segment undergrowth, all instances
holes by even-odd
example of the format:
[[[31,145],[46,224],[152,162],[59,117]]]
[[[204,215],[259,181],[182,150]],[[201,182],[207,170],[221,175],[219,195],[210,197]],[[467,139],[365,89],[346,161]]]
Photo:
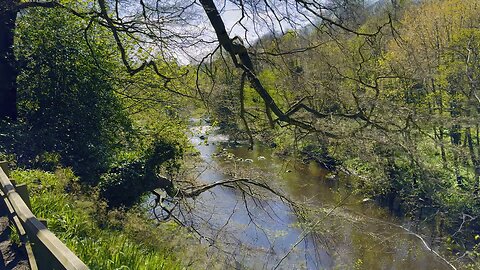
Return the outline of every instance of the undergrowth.
[[[70,169],[58,169],[53,173],[36,170],[17,170],[12,172],[12,178],[16,179],[18,183],[24,183],[28,185],[33,212],[36,216],[47,220],[49,229],[62,241],[83,261],[92,269],[196,269],[215,268],[214,260],[206,257],[206,250],[193,240],[190,234],[184,229],[172,223],[156,224],[147,218],[147,211],[140,206],[127,211],[119,210],[107,210],[105,203],[100,201],[95,191],[87,190],[78,184],[77,179]]]

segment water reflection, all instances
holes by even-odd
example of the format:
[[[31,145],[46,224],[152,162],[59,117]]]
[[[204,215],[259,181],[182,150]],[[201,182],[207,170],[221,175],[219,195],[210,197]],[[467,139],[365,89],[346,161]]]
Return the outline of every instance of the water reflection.
[[[301,269],[450,269],[445,263],[426,248],[419,239],[399,226],[409,226],[393,218],[388,212],[372,203],[351,194],[346,186],[338,183],[347,181],[343,176],[327,177],[328,172],[314,164],[305,164],[283,160],[273,155],[272,148],[257,146],[252,151],[241,145],[229,146],[229,136],[217,134],[215,129],[207,125],[192,128],[193,135],[191,140],[198,150],[203,163],[196,168],[199,173],[199,181],[208,183],[231,178],[226,172],[236,168],[267,180],[270,185],[280,187],[292,198],[305,203],[315,210],[312,214],[315,221],[315,233],[304,234],[310,229],[298,224],[299,219],[289,206],[283,203],[278,197],[268,196],[261,199],[252,199],[233,189],[220,187],[204,193],[189,205],[188,211],[182,212],[184,221],[193,226],[231,256],[237,263],[232,265],[239,267],[243,265],[256,269]]]

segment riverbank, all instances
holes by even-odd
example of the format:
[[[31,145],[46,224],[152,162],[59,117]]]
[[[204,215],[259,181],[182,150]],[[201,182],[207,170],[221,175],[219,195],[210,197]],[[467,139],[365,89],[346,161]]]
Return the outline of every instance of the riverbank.
[[[477,220],[478,214],[478,196],[467,189],[454,183],[455,176],[453,172],[442,166],[439,155],[426,151],[423,158],[426,162],[420,165],[415,164],[400,156],[386,156],[379,160],[373,161],[361,156],[354,156],[347,152],[337,152],[331,157],[339,164],[336,168],[348,175],[348,183],[353,192],[365,198],[364,201],[371,201],[382,207],[387,209],[395,216],[409,220],[416,225],[413,234],[423,241],[427,248],[433,248],[456,269],[480,269],[479,224]]]
[[[469,188],[456,185],[454,172],[447,169],[441,165],[441,157],[429,149],[436,149],[434,145],[423,144],[418,162],[422,164],[417,164],[406,157],[384,146],[366,145],[360,147],[352,142],[335,142],[323,141],[323,145],[311,138],[305,138],[301,141],[293,140],[295,134],[280,133],[276,134],[275,129],[261,145],[283,160],[293,159],[302,164],[307,164],[312,161],[329,170],[321,177],[334,188],[343,187],[360,199],[365,204],[374,204],[381,207],[396,218],[404,221],[396,222],[398,229],[417,238],[427,250],[434,249],[438,254],[459,269],[479,269],[479,236],[477,216],[478,208],[478,196],[469,192]],[[317,193],[310,196],[325,196],[321,190]],[[360,208],[356,213],[362,216],[364,209]],[[266,136],[257,136],[261,141]],[[304,194],[311,194],[304,189]],[[275,147],[271,148],[273,142]]]
[[[20,183],[26,183],[29,189],[33,213],[38,217],[47,220],[49,229],[60,239],[83,261],[92,269],[189,269],[217,269],[215,258],[207,258],[205,247],[201,246],[186,229],[169,222],[158,224],[148,218],[146,210],[138,206],[126,211],[120,209],[107,211],[106,204],[99,199],[97,190],[80,185],[76,176],[68,169],[61,168],[52,173],[38,170],[14,170],[11,175]]]
[[[298,216],[281,202],[267,197],[245,201],[239,192],[223,188],[215,189],[196,198],[194,204],[200,212],[192,211],[192,216],[206,219],[214,225],[208,229],[218,239],[231,235],[236,238],[231,243],[234,252],[238,252],[239,264],[251,261],[254,266],[275,265],[283,254],[287,254],[289,258],[282,265],[305,267],[311,269],[340,267],[340,269],[374,269],[385,266],[390,267],[421,269],[448,269],[430,249],[433,243],[437,251],[439,241],[445,239],[440,235],[433,235],[425,241],[419,238],[418,224],[397,218],[362,193],[358,192],[361,181],[333,174],[316,166],[313,162],[309,163],[277,157],[274,147],[257,145],[252,151],[244,144],[229,144],[229,139],[210,126],[201,126],[194,130],[192,141],[204,162],[196,161],[200,181],[218,181],[237,173],[238,178],[242,171],[251,173],[254,178],[284,189],[290,197],[300,202],[307,202],[312,210],[307,222],[299,223]],[[93,269],[115,269],[122,266],[134,269],[190,269],[221,268],[219,260],[208,258],[211,254],[190,235],[186,229],[169,222],[156,224],[148,218],[149,209],[137,206],[128,211],[118,210],[107,211],[106,204],[100,200],[96,190],[80,184],[76,176],[68,169],[58,169],[53,172],[15,170],[12,177],[20,183],[27,183],[32,194],[32,202],[35,214],[48,220],[50,229]],[[296,248],[295,254],[288,252],[306,231],[309,236],[302,248]],[[475,265],[467,266],[463,265],[457,269],[475,269]]]
[[[278,154],[281,144],[276,148],[269,145],[257,143],[252,150],[239,138],[227,135],[207,122],[193,122],[191,141],[198,152],[196,164],[191,170],[201,184],[228,180],[233,177],[254,179],[268,185],[296,202],[302,208],[300,212],[294,211],[282,200],[254,190],[259,196],[253,199],[243,196],[241,191],[224,188],[217,188],[196,198],[190,209],[193,217],[209,217],[194,224],[204,235],[218,239],[220,230],[221,240],[227,242],[226,247],[235,259],[258,268],[272,269],[278,264],[285,269],[356,269],[391,269],[451,269],[443,259],[429,249],[438,249],[438,243],[431,247],[430,241],[426,247],[415,234],[419,228],[408,219],[399,218],[373,201],[362,196],[352,190],[353,180],[341,173],[332,173],[322,168],[315,162]],[[229,248],[228,243],[237,243]],[[208,226],[202,226],[208,220]]]

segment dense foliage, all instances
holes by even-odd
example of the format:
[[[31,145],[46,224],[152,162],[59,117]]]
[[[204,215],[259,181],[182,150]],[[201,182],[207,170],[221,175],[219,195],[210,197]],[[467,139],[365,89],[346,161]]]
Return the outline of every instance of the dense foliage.
[[[139,197],[153,186],[154,179],[153,175],[159,170],[158,166],[165,162],[164,170],[172,171],[180,159],[185,138],[182,131],[183,127],[175,115],[175,98],[159,91],[154,78],[148,78],[148,72],[132,79],[123,69],[122,65],[111,56],[116,54],[112,41],[104,30],[92,26],[63,10],[51,9],[32,9],[22,15],[18,23],[16,38],[16,51],[20,73],[18,77],[19,101],[19,122],[1,125],[4,132],[1,145],[4,151],[15,156],[15,160],[22,166],[38,167],[52,171],[58,166],[70,166],[83,182],[96,185],[102,179],[106,181],[102,186],[108,194],[108,186],[127,184],[139,187],[139,191],[128,195],[124,192],[117,193],[127,196],[121,200],[132,205]],[[123,167],[137,170],[129,176],[114,177],[112,171],[122,171]],[[156,98],[156,102],[138,101],[147,98]],[[142,177],[134,177],[146,174],[150,175]],[[169,103],[160,101],[169,99]]]
[[[215,267],[216,260],[208,259],[203,255],[206,251],[198,246],[184,228],[179,227],[173,223],[157,226],[151,221],[146,221],[146,209],[134,209],[128,212],[119,210],[115,211],[107,211],[106,206],[94,192],[90,193],[81,192],[77,177],[68,169],[58,169],[54,173],[50,173],[37,170],[18,170],[13,172],[13,177],[19,181],[28,185],[30,192],[33,211],[36,216],[47,220],[49,229],[55,233],[74,253],[92,269],[177,269]],[[65,193],[66,188],[70,189],[70,193]]]
[[[132,21],[122,22],[120,13],[104,1],[66,1],[61,8],[22,8],[17,17],[15,36],[19,120],[15,122],[0,118],[0,153],[17,162],[19,167],[38,168],[53,172],[62,167],[70,167],[85,189],[97,187],[100,201],[104,200],[112,207],[133,207],[149,189],[163,188],[172,196],[176,194],[173,179],[179,171],[187,143],[183,118],[191,117],[201,100],[217,124],[236,139],[257,140],[277,148],[279,155],[299,155],[306,162],[314,160],[331,170],[343,170],[353,174],[355,191],[389,207],[397,213],[430,224],[436,234],[449,233],[446,239],[451,250],[462,252],[473,261],[478,261],[478,241],[480,237],[480,98],[478,92],[480,77],[480,19],[478,15],[480,1],[446,0],[411,1],[333,1],[325,1],[324,11],[331,16],[294,29],[282,29],[281,33],[274,31],[248,46],[248,51],[233,52],[230,39],[200,64],[180,65],[172,55],[190,50],[197,43],[212,43],[203,37],[203,32],[181,36],[177,22],[188,22],[189,8],[170,1],[164,3],[166,17],[153,24],[155,10],[140,0],[143,10]],[[127,235],[108,229],[87,210],[76,213],[67,205],[78,205],[63,189],[71,192],[75,184],[68,185],[52,174],[33,171],[18,171],[17,176],[34,186],[36,177],[52,186],[52,190],[36,187],[34,203],[39,208],[48,200],[54,202],[47,208],[34,210],[45,216],[63,214],[70,218],[63,223],[54,219],[52,227],[94,268],[107,269],[128,265],[132,268],[140,267],[142,261],[174,268],[180,266],[175,256],[159,256],[155,246],[140,247]],[[285,115],[272,111],[273,103],[265,99],[270,97]],[[132,254],[114,254],[113,248],[128,249]],[[111,261],[88,253],[98,249]],[[87,235],[101,239],[99,248]],[[285,1],[286,10],[293,4],[306,1]],[[193,14],[188,28],[193,28],[197,18]],[[252,2],[244,5],[261,14]],[[240,62],[231,63],[226,52],[232,57]],[[230,1],[243,7],[243,1]],[[244,61],[241,54],[253,57]],[[89,220],[88,224],[80,223],[81,218]],[[205,6],[213,1],[199,1]],[[73,176],[66,180],[77,183]]]
[[[172,177],[178,172],[185,145],[184,125],[177,115],[176,98],[162,91],[162,84],[156,82],[148,70],[133,78],[125,72],[124,68],[118,60],[113,41],[103,29],[84,21],[61,9],[46,9],[38,8],[23,12],[19,17],[16,30],[16,52],[19,70],[18,79],[18,100],[19,118],[17,122],[2,122],[0,126],[0,156],[16,163],[19,168],[32,168],[45,170],[18,170],[12,175],[20,182],[29,184],[34,214],[48,220],[49,228],[63,241],[92,269],[183,269],[201,262],[199,253],[186,258],[190,235],[173,224],[156,227],[144,208],[135,208],[135,204],[154,188],[173,188],[172,182],[159,180],[159,173]],[[128,212],[112,208],[134,208]]]
[[[106,173],[102,175],[100,186],[102,197],[106,199],[110,206],[131,206],[139,201],[141,197],[145,192],[160,188],[165,190],[173,197],[175,193],[173,183],[168,181],[159,175],[160,172],[159,165],[166,165],[166,171],[171,173],[178,170],[178,161],[182,156],[183,152],[182,148],[178,143],[158,140],[148,149],[142,153],[142,156],[133,156],[134,160],[122,160],[112,165],[112,168]]]
[[[85,182],[95,183],[99,175],[106,170],[114,155],[125,144],[131,124],[126,114],[122,109],[122,104],[114,92],[117,82],[114,74],[119,68],[114,62],[107,60],[111,52],[108,48],[108,43],[95,45],[99,53],[96,57],[97,61],[102,61],[101,67],[97,66],[79,29],[83,22],[62,11],[38,9],[30,11],[22,16],[17,29],[17,49],[18,61],[21,68],[18,78],[20,116],[22,120],[16,146],[19,156],[18,161],[24,164],[40,164],[53,166],[57,163],[72,167]]]
[[[316,133],[290,125],[286,127],[269,129],[272,119],[269,110],[256,90],[248,84],[242,85],[240,80],[241,74],[232,67],[221,69],[225,62],[219,53],[216,61],[203,66],[205,80],[215,82],[216,88],[210,102],[219,121],[237,116],[234,123],[228,122],[234,134],[245,139],[251,134],[270,145],[279,145],[279,153],[301,153],[305,159],[315,159],[328,166],[334,164],[332,158],[343,164],[339,167],[363,176],[355,183],[358,192],[377,199],[400,214],[406,214],[415,219],[435,224],[436,234],[446,230],[456,236],[449,242],[459,244],[455,248],[472,247],[476,242],[475,238],[480,229],[477,218],[480,214],[479,186],[480,182],[480,163],[479,122],[480,102],[477,92],[480,70],[478,66],[479,40],[478,1],[438,0],[418,3],[405,1],[398,6],[352,6],[353,12],[365,15],[347,23],[361,33],[377,33],[364,35],[352,33],[332,32],[320,27],[299,31],[288,31],[279,38],[266,37],[251,48],[253,55],[257,56],[258,79],[285,112],[301,101],[313,110],[298,110],[295,118],[316,127]],[[389,27],[378,27],[390,21]],[[310,48],[299,54],[299,48]]]

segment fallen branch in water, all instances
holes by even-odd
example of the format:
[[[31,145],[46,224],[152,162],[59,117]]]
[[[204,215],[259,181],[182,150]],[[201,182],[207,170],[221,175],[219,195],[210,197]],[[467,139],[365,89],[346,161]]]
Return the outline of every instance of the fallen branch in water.
[[[231,220],[235,212],[234,208],[226,221],[213,236],[201,232],[202,229],[198,229],[199,224],[194,223],[188,224],[192,217],[198,218],[203,222],[209,223],[211,216],[198,215],[190,206],[191,202],[195,203],[195,199],[205,193],[210,191],[215,188],[222,187],[229,188],[241,193],[236,198],[235,208],[240,201],[244,208],[249,219],[248,224],[252,224],[259,231],[264,234],[273,249],[273,244],[269,239],[268,231],[263,228],[257,221],[258,213],[252,211],[251,206],[260,207],[266,215],[273,219],[278,216],[275,211],[269,203],[269,195],[273,195],[278,198],[296,214],[302,208],[296,205],[292,200],[288,198],[279,191],[265,183],[247,178],[234,178],[207,184],[197,184],[187,181],[181,181],[182,186],[175,189],[175,195],[172,197],[164,190],[160,188],[152,191],[156,198],[151,206],[153,207],[153,213],[156,219],[161,222],[172,220],[181,226],[186,228],[201,240],[205,240],[210,246],[230,256],[235,263],[240,264],[236,260],[235,255],[223,249],[217,243],[217,238]]]
[[[228,180],[220,181],[208,184],[183,186],[183,187],[176,189],[176,193],[173,197],[169,196],[167,192],[160,188],[161,191],[155,190],[151,191],[156,198],[152,206],[154,209],[158,207],[167,214],[161,217],[154,210],[153,212],[158,221],[165,221],[171,218],[173,218],[179,225],[188,227],[177,217],[173,214],[173,210],[179,205],[180,201],[189,198],[194,199],[203,193],[211,190],[217,187],[224,187],[236,190],[241,192],[248,213],[247,200],[247,196],[253,200],[254,202],[260,198],[263,197],[260,191],[267,191],[281,199],[282,202],[286,204],[295,212],[301,208],[279,191],[276,190],[265,183],[246,178],[236,178]],[[174,203],[172,207],[167,207],[164,202]]]
[[[200,194],[218,186],[222,186],[232,188],[232,184],[233,185],[243,191],[244,191],[244,187],[248,185],[258,187],[268,191],[277,196],[281,198],[283,201],[293,205],[295,203],[289,199],[278,191],[275,190],[266,184],[264,183],[245,178],[239,178],[237,179],[233,179],[221,181],[214,182],[214,183],[188,187],[180,191],[181,196],[188,198],[196,197],[200,195]]]
[[[427,249],[437,256],[438,257],[453,269],[456,270],[457,270],[457,268],[445,258],[442,256],[432,248],[428,246],[428,245],[424,238],[418,234],[400,225],[392,224],[393,226],[397,226],[402,229],[408,232],[408,234],[412,235],[416,237],[421,240],[421,241],[425,247]]]
[[[375,222],[376,223],[381,223],[395,227],[407,232],[407,234],[414,236],[420,240],[425,248],[431,252],[440,259],[453,269],[456,270],[458,269],[450,262],[444,257],[442,256],[431,247],[427,244],[426,240],[420,235],[412,231],[404,226],[400,225],[390,222],[381,220],[376,218],[368,217],[367,217],[363,215],[365,219],[369,219]],[[360,216],[361,214],[356,213]]]

